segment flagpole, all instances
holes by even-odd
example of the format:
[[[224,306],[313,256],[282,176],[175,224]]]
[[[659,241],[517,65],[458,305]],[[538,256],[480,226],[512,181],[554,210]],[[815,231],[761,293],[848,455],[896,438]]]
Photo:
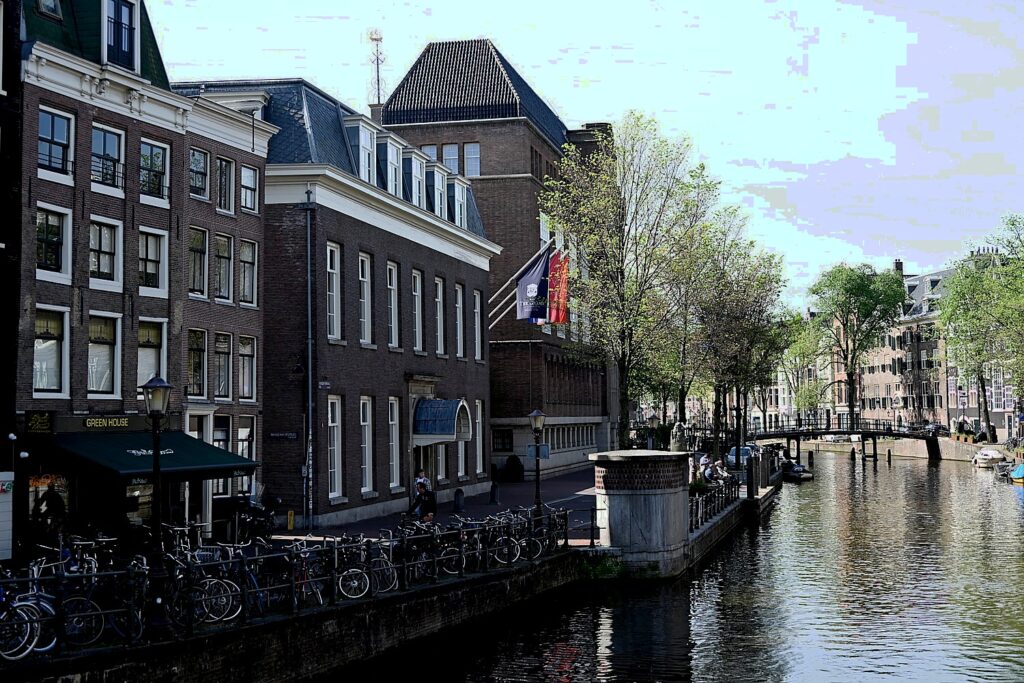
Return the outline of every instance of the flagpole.
[[[498,323],[504,317],[511,311],[516,308],[516,303],[515,301],[507,307],[501,315],[500,315],[488,326],[488,330],[493,329]]]
[[[500,293],[529,268],[537,258],[554,244],[555,240],[552,238],[543,246],[513,275],[499,288],[495,292],[488,300],[487,304],[492,304],[498,297]]]

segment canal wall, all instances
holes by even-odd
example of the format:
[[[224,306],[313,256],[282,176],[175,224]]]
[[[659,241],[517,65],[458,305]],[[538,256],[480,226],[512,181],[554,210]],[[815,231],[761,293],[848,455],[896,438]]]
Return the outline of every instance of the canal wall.
[[[145,681],[149,683],[195,683],[218,682],[271,683],[312,680],[353,661],[372,657],[418,637],[433,634],[587,577],[592,558],[580,552],[565,552],[537,562],[399,593],[390,593],[369,599],[197,636],[185,640],[130,648],[121,648],[53,661],[14,662],[13,666],[0,670],[0,680],[48,683],[108,683],[112,681]],[[430,671],[431,663],[398,662],[393,670],[381,672],[382,676],[403,678]]]
[[[982,444],[972,444],[955,441],[944,437],[933,440],[937,443],[937,457],[930,456],[927,439],[900,439],[886,440],[878,439],[878,455],[880,459],[885,459],[887,450],[891,449],[893,457],[900,457],[947,460],[970,462],[980,449],[993,446]],[[862,448],[860,443],[842,442],[809,441],[801,443],[801,457],[805,459],[807,450],[815,450],[849,455],[850,449],[855,447],[860,458]],[[869,456],[873,453],[870,439],[863,444],[864,452]]]

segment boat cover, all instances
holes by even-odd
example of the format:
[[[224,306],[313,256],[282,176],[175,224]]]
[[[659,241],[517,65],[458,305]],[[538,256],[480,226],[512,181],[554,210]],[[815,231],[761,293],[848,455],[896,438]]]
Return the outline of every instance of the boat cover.
[[[1011,471],[1010,476],[1012,478],[1024,478],[1024,462],[1018,465]]]

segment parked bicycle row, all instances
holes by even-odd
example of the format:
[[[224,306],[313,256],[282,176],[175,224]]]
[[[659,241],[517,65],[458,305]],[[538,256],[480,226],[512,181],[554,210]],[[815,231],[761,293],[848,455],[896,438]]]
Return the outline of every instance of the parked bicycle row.
[[[257,538],[240,544],[203,545],[200,527],[167,527],[167,544],[158,562],[141,555],[123,559],[114,549],[118,540],[72,538],[62,547],[39,547],[40,556],[21,571],[4,570],[0,577],[0,658],[13,661],[35,654],[180,638],[205,629],[225,627],[272,614],[287,614],[349,599],[364,598],[468,573],[492,570],[551,553],[568,542],[568,511],[548,509],[536,517],[531,510],[510,510],[477,520],[455,516],[447,525],[404,519],[394,530],[383,530],[376,539],[345,535],[269,541]]]

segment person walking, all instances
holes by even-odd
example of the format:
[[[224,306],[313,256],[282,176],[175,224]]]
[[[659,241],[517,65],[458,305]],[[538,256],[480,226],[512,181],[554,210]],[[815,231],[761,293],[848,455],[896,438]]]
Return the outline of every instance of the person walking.
[[[425,471],[423,469],[419,469],[416,474],[416,477],[414,481],[414,487],[422,482],[428,491],[432,489],[430,479],[425,475]]]
[[[421,481],[417,481],[416,485],[417,493],[408,511],[411,514],[415,514],[416,518],[424,522],[431,522],[436,512],[436,495]]]

